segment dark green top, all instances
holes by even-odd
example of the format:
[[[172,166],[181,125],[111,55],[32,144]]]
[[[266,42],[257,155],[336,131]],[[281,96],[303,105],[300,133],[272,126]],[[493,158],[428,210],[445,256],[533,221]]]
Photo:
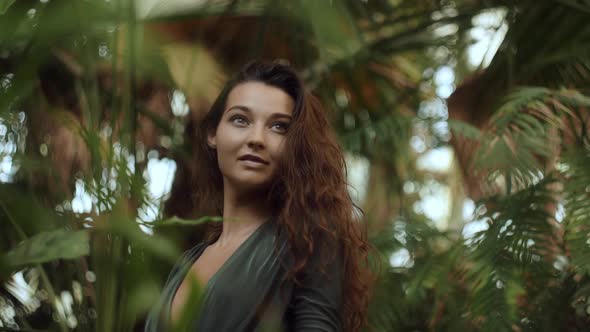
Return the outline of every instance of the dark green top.
[[[342,331],[342,261],[338,259],[327,267],[328,276],[311,270],[316,256],[311,261],[302,277],[302,286],[298,286],[289,280],[284,283],[283,296],[279,293],[280,282],[285,274],[285,268],[280,264],[279,256],[285,258],[286,265],[290,266],[288,261],[286,241],[281,240],[277,251],[274,250],[276,237],[274,220],[272,219],[259,226],[236,250],[210,279],[204,289],[204,296],[200,312],[196,312],[192,324],[192,331],[238,332],[243,331],[330,331]],[[184,253],[169,274],[160,299],[150,313],[146,321],[145,332],[166,331],[170,321],[170,309],[173,297],[190,268],[210,243],[201,242]]]

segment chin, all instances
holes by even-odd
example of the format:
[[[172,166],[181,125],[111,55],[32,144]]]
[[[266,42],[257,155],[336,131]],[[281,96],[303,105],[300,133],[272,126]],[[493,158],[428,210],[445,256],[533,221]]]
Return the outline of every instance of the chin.
[[[235,179],[230,183],[236,188],[240,191],[246,192],[249,191],[257,191],[268,190],[270,187],[270,180],[264,179],[260,180],[256,179]]]

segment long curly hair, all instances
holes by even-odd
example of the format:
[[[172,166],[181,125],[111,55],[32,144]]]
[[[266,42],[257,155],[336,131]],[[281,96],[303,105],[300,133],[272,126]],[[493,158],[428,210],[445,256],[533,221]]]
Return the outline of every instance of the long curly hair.
[[[270,187],[266,198],[278,225],[277,229],[285,236],[293,262],[285,277],[299,284],[298,276],[308,265],[312,257],[320,255],[319,268],[322,273],[338,251],[343,259],[343,303],[342,322],[344,331],[357,331],[367,324],[367,310],[375,279],[369,263],[369,252],[372,247],[367,240],[367,229],[362,210],[354,204],[347,190],[347,169],[344,157],[333,130],[319,100],[307,90],[299,76],[290,66],[276,62],[253,61],[245,65],[224,87],[210,110],[201,121],[196,131],[198,142],[194,156],[193,203],[199,213],[205,215],[222,215],[223,196],[222,175],[218,167],[215,150],[206,145],[206,134],[218,126],[223,113],[228,95],[235,86],[250,81],[262,82],[282,90],[294,99],[293,117],[285,138],[285,156],[279,163],[279,173]],[[221,232],[222,223],[214,222],[209,224],[207,238],[211,240],[217,238]]]

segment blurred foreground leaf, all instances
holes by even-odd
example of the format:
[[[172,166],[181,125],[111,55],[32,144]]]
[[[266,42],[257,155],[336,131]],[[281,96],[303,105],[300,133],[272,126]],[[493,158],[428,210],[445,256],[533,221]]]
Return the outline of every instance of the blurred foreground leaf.
[[[73,259],[89,254],[89,238],[87,230],[76,231],[56,230],[57,231],[42,232],[25,240],[12,250],[5,255],[2,260],[4,267],[13,268],[20,266],[29,264],[42,263],[58,259]]]
[[[0,15],[4,14],[7,10],[15,1],[16,0],[0,0]]]
[[[158,256],[170,261],[173,262],[178,258],[179,250],[175,244],[170,240],[157,235],[149,235],[145,233],[140,229],[138,224],[134,222],[117,219],[107,225],[99,225],[96,229],[107,234],[114,234],[119,235],[128,240],[131,245],[136,246],[140,249],[146,250]]]
[[[175,216],[168,219],[147,223],[145,224],[151,226],[158,227],[181,226],[194,226],[202,224],[208,222],[220,222],[224,219],[221,217],[207,216],[199,218],[195,220],[182,219]]]
[[[587,275],[590,274],[590,183],[590,167],[588,167],[590,160],[590,147],[583,147],[579,146],[572,148],[565,153],[563,160],[564,175],[568,178],[564,190],[565,194],[564,201],[566,209],[569,213],[565,216],[564,221],[566,229],[565,234],[566,244],[571,253],[571,258],[573,267],[578,273]]]

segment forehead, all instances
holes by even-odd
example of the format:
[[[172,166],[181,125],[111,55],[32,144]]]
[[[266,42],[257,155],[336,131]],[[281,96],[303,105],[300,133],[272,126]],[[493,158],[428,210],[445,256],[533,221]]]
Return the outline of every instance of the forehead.
[[[247,107],[254,112],[275,113],[281,113],[292,114],[294,106],[294,101],[287,93],[280,89],[261,82],[246,82],[240,84],[233,88],[228,96],[226,104],[226,110],[228,110],[234,106],[238,105]]]

